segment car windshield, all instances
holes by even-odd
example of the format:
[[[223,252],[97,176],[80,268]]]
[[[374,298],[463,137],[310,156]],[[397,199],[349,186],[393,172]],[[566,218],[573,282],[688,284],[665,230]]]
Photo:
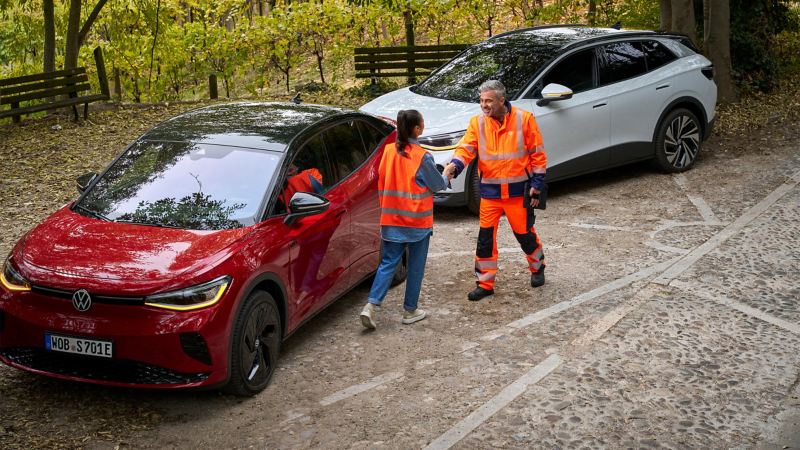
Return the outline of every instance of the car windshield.
[[[488,40],[466,50],[445,65],[417,86],[411,89],[417,94],[456,101],[477,103],[479,99],[478,87],[485,81],[492,79],[500,80],[507,88],[507,98],[512,99],[516,97],[541,67],[555,55],[562,42],[552,42],[539,36],[532,36],[526,33],[520,33]]]
[[[256,215],[282,155],[266,151],[198,143],[139,141],[129,148],[104,174],[75,207],[78,212],[113,221],[189,229],[212,230],[236,228],[254,224],[258,219]]]

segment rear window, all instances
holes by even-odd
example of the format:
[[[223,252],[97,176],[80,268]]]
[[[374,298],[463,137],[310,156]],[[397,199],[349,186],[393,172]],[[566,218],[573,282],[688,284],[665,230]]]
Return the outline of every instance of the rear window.
[[[255,224],[261,204],[280,160],[280,154],[259,150],[184,142],[163,142],[139,141],[129,148],[103,175],[81,200],[76,208],[76,212],[98,216],[107,220],[189,229],[210,230],[235,228]]]
[[[646,56],[647,66],[647,70],[653,70],[674,61],[677,57],[668,49],[662,44],[656,41],[645,41],[641,43]]]
[[[601,51],[604,61],[604,66],[600,71],[600,84],[605,85],[635,77],[643,74],[647,71],[646,64],[645,55],[639,42],[618,42],[601,46]]]

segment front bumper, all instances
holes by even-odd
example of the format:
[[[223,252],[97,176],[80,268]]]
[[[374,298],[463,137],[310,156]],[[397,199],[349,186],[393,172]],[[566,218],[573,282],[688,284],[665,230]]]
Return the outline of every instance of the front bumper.
[[[451,180],[451,187],[443,191],[434,194],[434,204],[442,206],[463,206],[467,204],[466,183],[466,169],[459,176]],[[428,151],[432,155],[437,166],[441,169],[451,162],[454,150],[442,150],[440,151]]]
[[[71,300],[33,292],[11,293],[0,288],[0,361],[14,367],[34,373],[63,379],[115,386],[170,389],[216,385],[224,383],[228,375],[228,309],[226,298],[234,299],[231,290],[214,306],[194,311],[179,312],[138,305],[94,304],[89,311],[82,313],[73,308]],[[113,358],[105,358],[48,351],[45,347],[45,337],[48,333],[113,342]]]
[[[704,127],[702,139],[704,141],[708,139],[711,135],[716,121],[716,116],[715,116],[707,123],[706,127]]]

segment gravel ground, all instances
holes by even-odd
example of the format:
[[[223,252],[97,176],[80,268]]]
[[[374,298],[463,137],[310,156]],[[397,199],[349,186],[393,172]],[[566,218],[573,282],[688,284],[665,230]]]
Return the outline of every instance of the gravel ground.
[[[642,163],[551,185],[551,201],[536,222],[548,259],[547,285],[535,290],[529,287],[525,260],[506,222],[499,232],[500,264],[496,296],[474,304],[464,297],[474,284],[472,256],[477,235],[477,220],[461,209],[438,208],[421,303],[431,317],[411,326],[400,325],[402,286],[389,292],[377,332],[364,333],[357,317],[370,286],[361,285],[316,317],[286,342],[274,381],[262,394],[247,400],[210,392],[144,392],[60,382],[0,366],[0,448],[421,448],[432,443],[432,448],[800,448],[800,352],[800,300],[800,219],[800,188],[796,184],[747,222],[740,218],[800,170],[798,107],[735,131],[725,124],[707,143],[695,169],[681,175],[662,175]],[[2,226],[0,245],[3,255],[29,227],[75,196],[74,176],[103,167],[125,144],[156,122],[192,105],[105,111],[78,125],[61,119],[30,120],[21,127],[0,127]],[[711,248],[665,284],[656,282],[672,262],[695,254],[703,245]]]

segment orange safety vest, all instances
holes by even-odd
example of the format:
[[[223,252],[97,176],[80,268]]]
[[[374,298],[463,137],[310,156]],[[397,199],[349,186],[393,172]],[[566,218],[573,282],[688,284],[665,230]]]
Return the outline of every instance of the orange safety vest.
[[[299,173],[287,179],[287,185],[280,197],[283,203],[288,206],[288,204],[295,192],[307,192],[311,193],[315,192],[310,177],[312,177],[322,185],[322,174],[315,168],[310,168]]]
[[[501,126],[496,120],[490,120],[482,114],[472,118],[467,131],[452,158],[459,160],[466,166],[477,156],[479,160],[477,165],[481,175],[481,184],[498,185],[507,192],[500,198],[508,198],[507,185],[527,181],[530,174],[538,173],[543,174],[546,170],[546,160],[540,131],[531,113],[512,106],[510,113],[506,115],[505,122]]]
[[[415,180],[416,174],[421,164],[426,151],[416,144],[408,144],[405,148],[406,157],[398,154],[395,142],[386,145],[380,164],[378,185],[381,210],[380,225],[422,228],[433,228],[433,193],[426,187],[420,187]]]

